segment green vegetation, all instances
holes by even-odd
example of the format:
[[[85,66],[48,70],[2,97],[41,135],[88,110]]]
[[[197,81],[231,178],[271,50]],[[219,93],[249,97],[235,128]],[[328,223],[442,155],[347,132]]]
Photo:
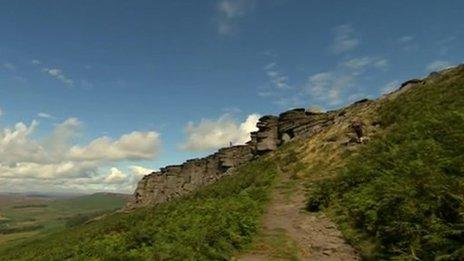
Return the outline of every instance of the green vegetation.
[[[308,203],[308,209],[314,211],[324,208],[338,221],[345,235],[355,245],[359,247],[365,258],[369,259],[444,260],[464,260],[464,68],[459,68],[443,75],[430,78],[425,85],[408,90],[397,98],[386,102],[381,108],[381,121],[385,130],[359,152],[351,157],[336,178],[320,182],[312,193]]]
[[[10,244],[0,250],[0,260],[87,260],[91,259],[104,260],[157,260],[161,259],[182,260],[222,260],[227,258],[235,251],[242,248],[250,243],[252,235],[256,232],[260,215],[277,172],[275,163],[265,158],[250,163],[239,169],[237,174],[226,177],[215,183],[202,189],[191,195],[160,205],[155,208],[140,209],[131,213],[117,213],[89,223],[20,243]]]
[[[41,199],[36,197],[16,196],[5,197],[0,205],[0,211],[2,215],[0,218],[0,242],[3,248],[4,243],[12,240],[18,241],[40,233],[47,233],[58,230],[62,230],[67,226],[72,226],[78,223],[84,223],[89,220],[105,213],[113,212],[126,204],[127,198],[117,194],[109,194],[100,193],[67,199],[59,199],[55,200],[49,199]],[[24,233],[26,232],[35,232],[33,233]]]
[[[125,197],[118,194],[104,193],[97,193],[95,194],[82,196],[68,199],[60,200],[53,201],[48,204],[50,208],[62,212],[74,213],[91,212],[102,210],[110,210],[117,209],[122,207],[126,204],[128,197]],[[75,211],[78,210],[78,212]]]
[[[23,208],[40,208],[47,207],[47,205],[45,204],[29,204],[25,205],[18,205],[11,207],[14,208],[20,209]]]
[[[2,225],[0,225],[0,235],[3,234],[8,234],[19,233],[23,232],[32,231],[40,229],[44,228],[43,227],[42,225],[26,225],[18,227],[10,227],[4,224]]]

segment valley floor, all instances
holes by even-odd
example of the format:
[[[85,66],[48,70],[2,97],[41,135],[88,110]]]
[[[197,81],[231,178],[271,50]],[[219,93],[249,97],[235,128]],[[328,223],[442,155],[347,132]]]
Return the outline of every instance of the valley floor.
[[[277,260],[281,259],[290,260],[360,260],[359,256],[353,248],[346,243],[336,225],[326,216],[322,213],[311,213],[305,210],[307,196],[302,180],[294,179],[289,173],[281,172],[278,179],[277,185],[274,189],[267,209],[262,220],[262,227],[257,238],[253,243],[251,248],[246,253],[238,255],[235,259],[244,261],[265,260]]]

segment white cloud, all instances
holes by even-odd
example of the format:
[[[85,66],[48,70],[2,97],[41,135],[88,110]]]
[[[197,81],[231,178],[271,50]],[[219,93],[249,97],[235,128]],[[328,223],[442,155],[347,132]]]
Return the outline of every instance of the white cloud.
[[[202,119],[197,125],[190,121],[186,126],[185,131],[187,135],[187,140],[179,147],[183,150],[190,151],[204,151],[221,148],[229,145],[229,141],[236,145],[246,143],[250,138],[250,132],[257,130],[256,125],[260,116],[257,114],[250,114],[245,121],[241,123],[237,123],[229,114],[224,114],[216,120]]]
[[[354,49],[360,44],[360,40],[354,36],[354,30],[352,26],[348,24],[344,24],[344,25],[337,26],[334,30],[334,37],[333,42],[331,46],[331,50],[336,54],[339,54],[345,52],[350,51]]]
[[[55,76],[55,77],[60,75],[62,72],[61,70],[57,69],[45,69],[45,71],[47,71],[50,75]]]
[[[13,71],[16,70],[16,66],[14,64],[7,62],[5,62],[4,64],[3,62],[3,66],[5,69]]]
[[[133,170],[131,174],[125,174],[113,166],[107,165],[122,162],[154,159],[157,155],[159,148],[159,134],[155,132],[134,132],[123,135],[115,141],[107,137],[100,137],[85,145],[72,145],[79,136],[82,123],[76,118],[70,118],[56,125],[49,135],[39,139],[34,135],[39,123],[33,120],[29,125],[19,122],[13,127],[0,130],[0,190],[15,190],[21,191],[28,190],[42,186],[40,190],[60,188],[64,189],[74,187],[84,190],[116,190],[130,192],[140,177]],[[101,168],[111,167],[109,175],[102,175]]]
[[[451,67],[452,65],[450,62],[441,60],[437,60],[432,62],[426,66],[426,70],[430,72],[431,71],[438,71]]]
[[[107,183],[111,184],[114,183],[123,183],[128,178],[126,174],[125,174],[117,168],[113,167],[110,169],[110,173],[106,178],[105,176],[104,182]]]
[[[140,176],[144,176],[154,172],[158,170],[142,167],[143,166],[138,166],[132,165],[134,166],[130,166],[129,169],[134,175]]]
[[[54,78],[55,78],[59,80],[65,84],[65,85],[72,86],[74,85],[74,81],[66,76],[61,69],[53,68],[44,68],[41,70]]]
[[[401,37],[397,40],[399,43],[408,43],[414,40],[414,37],[410,35],[406,35]]]
[[[288,79],[288,76],[287,76],[280,72],[280,71],[276,62],[274,62],[267,64],[264,68],[264,69],[271,83],[275,88],[283,90],[288,89],[292,89],[292,87],[287,83]]]
[[[217,6],[217,14],[218,16],[217,21],[217,25],[218,33],[222,35],[229,35],[234,34],[237,30],[237,25],[241,18],[245,16],[252,8],[254,5],[255,0],[220,0]]]
[[[52,119],[55,118],[51,115],[47,113],[41,112],[40,111],[37,115],[38,117],[48,119]]]
[[[55,127],[50,136],[46,138],[43,142],[44,146],[47,148],[48,152],[52,157],[59,158],[64,156],[68,154],[74,140],[80,135],[80,130],[83,124],[76,118],[69,118],[61,123],[55,125]]]
[[[20,162],[8,165],[0,163],[0,178],[23,179],[31,179],[35,180],[40,179],[50,179],[71,178],[88,177],[97,171],[97,165],[93,163],[78,163],[70,161],[61,161],[63,162],[51,163]]]
[[[354,58],[347,61],[343,62],[343,65],[350,69],[357,70],[364,69],[364,68],[372,63],[372,59],[369,57],[363,57],[359,58]]]
[[[383,58],[377,58],[368,56],[364,56],[364,57],[353,58],[349,60],[342,62],[341,65],[349,69],[357,71],[363,70],[370,66],[373,67],[380,68],[384,68],[388,66],[388,60],[387,60]]]
[[[13,128],[7,128],[3,129],[0,133],[0,162],[8,164],[15,164],[22,161],[35,162],[41,162],[44,160],[45,156],[43,149],[38,142],[34,141],[29,138],[30,134],[34,131],[38,124],[38,121],[32,121],[29,126],[21,122],[17,123]]]
[[[41,61],[36,59],[35,59],[30,62],[35,65],[40,65],[41,63]]]
[[[321,102],[327,103],[329,105],[341,105],[345,96],[350,101],[357,98],[351,93],[355,92],[357,96],[361,97],[364,94],[355,88],[359,77],[369,71],[375,70],[384,69],[388,66],[388,60],[378,57],[363,56],[365,57],[358,57],[340,62],[336,68],[330,71],[322,72],[309,76],[306,84],[303,89],[305,93]]]
[[[250,139],[250,133],[259,130],[256,126],[257,122],[259,121],[260,115],[255,113],[256,114],[250,114],[245,121],[240,124],[240,130],[241,132],[240,139],[238,139],[238,144],[243,144],[249,141]]]
[[[69,157],[74,160],[99,161],[106,160],[104,161],[133,160],[148,160],[154,158],[158,151],[159,145],[159,134],[156,132],[139,132],[135,131],[131,133],[123,135],[118,139],[114,141],[110,138],[105,136],[95,139],[85,146],[73,146],[69,152]]]
[[[352,86],[355,81],[355,74],[349,73],[346,74],[338,71],[332,72],[324,72],[315,74],[309,77],[305,89],[308,94],[314,98],[318,99],[319,101],[326,102],[330,105],[336,105],[341,104],[342,100],[340,95],[342,90]]]

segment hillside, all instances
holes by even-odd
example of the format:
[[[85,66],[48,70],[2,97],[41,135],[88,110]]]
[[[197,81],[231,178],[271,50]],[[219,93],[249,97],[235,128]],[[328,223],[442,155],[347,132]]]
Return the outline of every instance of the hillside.
[[[179,176],[166,183],[162,180],[162,189],[170,193],[169,197],[150,198],[153,188],[159,188],[149,180],[161,178],[166,172],[182,170],[184,165],[166,169],[141,181],[143,187],[130,204],[138,207],[127,213],[116,213],[92,222],[23,242],[7,244],[0,248],[0,260],[62,260],[66,259],[125,260],[222,260],[226,259],[261,260],[277,259],[346,260],[368,259],[443,260],[458,260],[464,258],[464,146],[464,66],[429,75],[426,79],[406,82],[399,91],[373,101],[363,101],[342,109],[313,117],[323,117],[324,124],[308,137],[297,137],[277,146],[272,142],[275,136],[271,130],[276,118],[266,117],[265,136],[260,136],[256,143],[266,141],[266,153],[225,170],[214,168],[222,177],[201,184],[191,193],[178,193]],[[205,163],[225,164],[223,154],[207,159]],[[354,122],[363,128],[361,137],[357,136]],[[196,166],[202,166],[204,161],[200,160]],[[288,122],[287,126],[293,126],[295,122]]]
[[[340,225],[349,241],[360,249],[367,259],[387,259],[392,257],[410,260],[464,260],[464,66],[455,69],[444,70],[441,74],[435,73],[428,77],[425,82],[416,88],[404,89],[401,94],[395,94],[387,99],[379,111],[379,119],[382,124],[383,131],[357,153],[347,158],[345,165],[334,179],[329,179],[318,183],[309,198],[308,209],[314,211],[325,209]]]

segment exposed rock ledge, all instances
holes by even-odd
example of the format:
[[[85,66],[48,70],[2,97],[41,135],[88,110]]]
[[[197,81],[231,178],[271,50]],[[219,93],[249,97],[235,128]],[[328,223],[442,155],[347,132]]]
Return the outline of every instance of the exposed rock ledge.
[[[125,208],[127,210],[145,206],[159,204],[188,193],[213,182],[233,172],[235,168],[262,155],[275,150],[283,144],[298,138],[308,138],[346,117],[346,108],[341,110],[323,113],[308,109],[294,109],[283,113],[278,116],[267,115],[260,118],[257,124],[258,131],[251,133],[251,140],[245,145],[233,146],[220,149],[215,153],[204,158],[194,159],[189,160],[180,165],[173,165],[162,168],[158,171],[145,176],[140,180],[133,196]],[[424,80],[411,80],[402,84],[400,90],[394,92],[387,96],[391,97],[400,92],[415,86],[423,84]],[[348,107],[368,105],[373,102],[364,98]],[[353,141],[362,141],[362,137],[355,137],[342,144],[348,144]],[[364,132],[358,130],[358,135]],[[369,132],[366,124],[365,129]],[[375,122],[371,125],[377,126]]]
[[[231,173],[233,169],[259,156],[271,151],[276,150],[279,146],[296,138],[300,137],[305,138],[311,136],[321,130],[326,126],[333,124],[333,120],[336,115],[336,112],[318,113],[310,110],[300,109],[295,109],[282,113],[278,117],[270,115],[261,117],[257,123],[258,131],[251,133],[251,139],[246,145],[233,146],[221,149],[217,152],[204,158],[194,159],[189,160],[182,164],[169,166],[162,168],[158,171],[145,176],[139,182],[133,197],[126,207],[126,210],[144,206],[156,204],[168,201],[176,197],[189,193],[198,188],[211,183],[226,175]]]

